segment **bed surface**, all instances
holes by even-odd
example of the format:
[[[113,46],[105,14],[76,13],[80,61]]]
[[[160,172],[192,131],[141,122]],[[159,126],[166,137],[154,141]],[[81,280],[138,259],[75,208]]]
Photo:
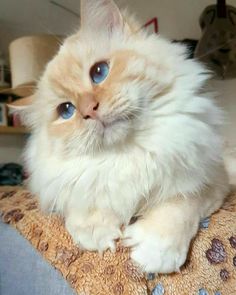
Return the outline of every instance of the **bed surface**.
[[[115,254],[108,251],[104,253],[103,258],[96,253],[87,251],[82,251],[75,245],[64,227],[63,221],[56,216],[49,217],[42,214],[37,203],[37,199],[24,189],[15,191],[12,187],[7,193],[0,193],[0,212],[2,212],[2,221],[7,224],[0,223],[0,257],[1,295],[32,295],[73,294],[72,289],[80,295],[176,295],[236,295],[236,191],[230,195],[221,209],[210,217],[200,222],[198,235],[192,243],[187,261],[179,273],[169,275],[145,274],[135,267],[129,257],[129,250],[118,244],[117,250]]]

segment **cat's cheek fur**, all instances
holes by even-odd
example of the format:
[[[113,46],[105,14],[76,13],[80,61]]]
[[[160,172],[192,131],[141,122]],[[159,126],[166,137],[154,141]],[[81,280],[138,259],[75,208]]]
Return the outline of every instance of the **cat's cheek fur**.
[[[116,122],[111,126],[106,127],[108,128],[104,128],[102,136],[102,140],[101,140],[104,146],[108,147],[113,145],[116,144],[122,144],[127,138],[130,132],[131,127],[132,123],[130,122],[125,122],[120,121]]]

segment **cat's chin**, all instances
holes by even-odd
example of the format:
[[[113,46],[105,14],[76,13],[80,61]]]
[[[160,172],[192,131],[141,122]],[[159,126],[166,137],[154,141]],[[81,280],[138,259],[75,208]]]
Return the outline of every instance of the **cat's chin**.
[[[108,122],[98,122],[98,133],[101,138],[102,143],[104,147],[109,146],[116,144],[123,143],[126,139],[130,131],[131,127],[131,121],[124,119],[115,119],[115,120]]]

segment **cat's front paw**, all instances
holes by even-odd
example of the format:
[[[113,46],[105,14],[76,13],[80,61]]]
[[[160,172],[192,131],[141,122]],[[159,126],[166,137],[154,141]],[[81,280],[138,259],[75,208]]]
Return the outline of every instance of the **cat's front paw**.
[[[130,247],[131,247],[131,258],[140,266],[142,270],[146,272],[167,273],[171,273],[179,270],[179,269],[184,263],[186,259],[188,251],[189,243],[189,237],[185,236],[179,236],[173,233],[172,235],[168,234],[159,233],[158,230],[150,230],[145,227],[140,221],[134,224],[127,227],[124,233],[124,245]]]
[[[84,227],[74,226],[70,226],[72,225],[66,227],[72,236],[73,240],[83,249],[93,251],[99,251],[100,253],[108,249],[109,249],[114,252],[115,250],[115,240],[121,237],[121,232],[119,228],[120,227],[109,225],[106,226],[102,225],[101,226],[97,225],[83,228]]]

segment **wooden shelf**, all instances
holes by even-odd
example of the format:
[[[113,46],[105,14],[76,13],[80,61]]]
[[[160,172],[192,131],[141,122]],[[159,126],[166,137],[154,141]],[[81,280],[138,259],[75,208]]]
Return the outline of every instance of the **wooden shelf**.
[[[24,127],[20,127],[6,126],[0,126],[0,134],[26,134],[30,132]]]
[[[10,93],[10,86],[6,87],[4,86],[0,86],[0,94],[6,94]]]

